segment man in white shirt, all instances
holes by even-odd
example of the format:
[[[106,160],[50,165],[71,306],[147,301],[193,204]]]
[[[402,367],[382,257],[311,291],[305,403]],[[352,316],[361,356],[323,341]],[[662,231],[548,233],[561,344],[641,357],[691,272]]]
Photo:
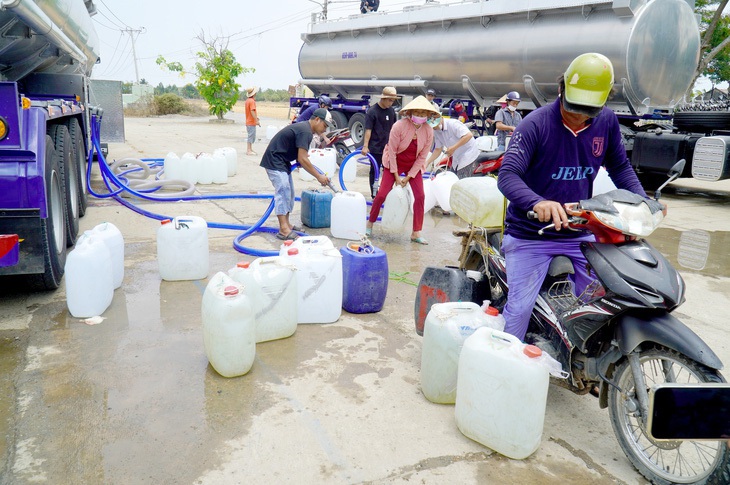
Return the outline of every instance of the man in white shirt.
[[[476,168],[475,163],[479,153],[476,142],[471,131],[465,124],[456,119],[451,118],[437,117],[433,122],[429,121],[434,129],[434,143],[435,147],[431,155],[426,162],[427,167],[442,153],[448,157],[452,157],[452,169],[456,174],[459,179],[471,176]]]

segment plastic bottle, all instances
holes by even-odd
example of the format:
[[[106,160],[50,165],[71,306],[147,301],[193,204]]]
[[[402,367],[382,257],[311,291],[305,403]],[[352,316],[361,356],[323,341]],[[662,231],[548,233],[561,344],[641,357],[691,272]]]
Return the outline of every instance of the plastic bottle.
[[[108,308],[112,301],[114,292],[113,279],[112,258],[109,250],[102,240],[92,235],[83,234],[78,240],[73,250],[68,254],[65,266],[66,294],[67,305],[71,315],[77,318],[86,318],[101,315]]]
[[[384,232],[391,233],[401,232],[409,212],[410,202],[407,190],[396,184],[388,194],[385,200],[381,220],[381,227]]]
[[[538,449],[541,440],[549,382],[548,369],[532,358],[524,358],[518,354],[528,347],[512,335],[486,327],[479,327],[464,343],[459,360],[455,414],[457,426],[464,435],[510,458],[524,459]],[[535,346],[528,346],[529,357],[533,357]]]
[[[163,280],[171,281],[204,279],[208,276],[209,268],[209,251],[207,225],[204,219],[196,216],[180,216],[170,220],[162,220],[157,232],[157,255],[160,274]]]
[[[213,184],[213,156],[209,153],[201,153],[196,157],[197,179],[199,184]]]
[[[256,324],[251,304],[243,286],[234,281],[222,272],[218,272],[209,282],[204,293],[202,303],[202,318],[204,345],[207,358],[214,369],[224,377],[234,377],[246,374],[251,369],[255,356],[255,350]]]
[[[420,375],[422,392],[426,398],[435,403],[454,404],[456,397],[459,356],[465,340],[479,327],[490,325],[493,317],[487,315],[477,304],[470,302],[448,302],[434,304],[426,317],[423,337]]]
[[[115,289],[121,286],[124,276],[124,243],[122,234],[114,224],[108,222],[104,222],[85,232],[85,234],[98,238],[106,245],[111,255],[113,276],[113,288]]]

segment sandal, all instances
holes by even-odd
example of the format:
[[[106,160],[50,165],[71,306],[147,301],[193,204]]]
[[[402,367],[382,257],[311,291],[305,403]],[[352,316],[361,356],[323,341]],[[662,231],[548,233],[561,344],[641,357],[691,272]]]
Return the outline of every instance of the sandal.
[[[411,242],[412,242],[423,245],[427,245],[429,244],[427,240],[424,238],[420,236],[415,238],[411,237]]]
[[[296,240],[299,236],[293,231],[286,235],[285,235],[280,232],[276,233],[276,238],[282,240]]]
[[[301,232],[303,232],[302,228],[298,226],[294,225],[292,227],[292,231]]]

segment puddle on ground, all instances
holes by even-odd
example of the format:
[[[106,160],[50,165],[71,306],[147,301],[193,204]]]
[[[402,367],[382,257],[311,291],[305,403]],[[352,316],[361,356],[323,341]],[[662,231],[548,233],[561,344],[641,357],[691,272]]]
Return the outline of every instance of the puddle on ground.
[[[659,228],[647,239],[654,246],[682,273],[688,272],[700,274],[705,276],[722,277],[730,276],[730,231],[709,231],[696,229],[683,231],[667,228]]]

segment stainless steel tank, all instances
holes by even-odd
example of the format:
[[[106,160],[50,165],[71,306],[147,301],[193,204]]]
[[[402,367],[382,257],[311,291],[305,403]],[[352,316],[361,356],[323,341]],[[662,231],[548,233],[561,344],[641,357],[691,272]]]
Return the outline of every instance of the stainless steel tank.
[[[89,0],[0,0],[0,75],[3,80],[16,81],[33,72],[64,73],[79,73],[89,75],[99,56],[99,40],[91,19],[91,13],[95,11],[93,1]]]
[[[353,16],[349,19],[312,24],[300,50],[299,67],[303,83],[317,92],[339,92],[347,96],[379,93],[383,85],[394,83],[402,94],[422,94],[427,87],[435,89],[439,96],[470,97],[483,105],[513,90],[529,95],[536,104],[543,104],[557,96],[557,79],[578,54],[597,51],[610,58],[614,66],[617,92],[611,105],[615,109],[646,111],[650,107],[670,107],[681,101],[692,80],[700,51],[699,29],[692,9],[685,0],[614,0],[610,1],[532,0],[489,0],[411,9],[403,12]]]

